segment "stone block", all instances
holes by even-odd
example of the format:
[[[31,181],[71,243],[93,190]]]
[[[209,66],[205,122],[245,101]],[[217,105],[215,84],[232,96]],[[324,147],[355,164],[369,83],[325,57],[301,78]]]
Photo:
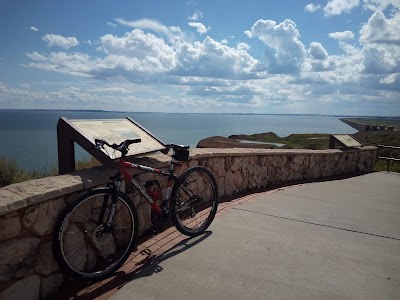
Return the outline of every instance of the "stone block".
[[[0,294],[0,300],[35,300],[39,299],[40,283],[41,281],[39,276],[35,275],[23,279],[16,282]]]
[[[8,239],[13,238],[19,235],[21,231],[21,223],[19,218],[18,215],[10,214],[9,215],[1,216],[0,219],[0,241],[2,241]]]
[[[235,188],[233,176],[232,172],[229,169],[226,173],[225,178],[224,194],[227,196],[233,195]]]
[[[210,168],[212,173],[216,176],[223,175],[223,174],[225,171],[225,159],[223,158],[213,158],[210,162]]]
[[[40,298],[43,299],[47,298],[49,296],[54,293],[58,291],[58,290],[61,286],[63,281],[63,275],[61,274],[56,274],[49,276],[44,278],[43,277],[41,281],[40,292]]]
[[[241,161],[239,157],[236,157],[232,158],[232,163],[230,167],[230,168],[232,172],[236,172],[236,171],[240,170],[241,166]]]
[[[189,162],[189,168],[196,166],[198,166],[198,161],[196,160],[192,160],[190,161]]]
[[[26,228],[32,232],[37,234],[43,236],[52,232],[55,222],[58,216],[61,211],[65,206],[65,201],[61,198],[59,199],[53,200],[29,207],[26,211],[23,219],[23,223]]]
[[[0,216],[23,208],[27,206],[27,200],[23,195],[17,194],[14,192],[7,189],[9,187],[2,187],[4,188],[0,188]]]
[[[38,250],[39,239],[30,237],[31,238],[16,239],[8,241],[0,245],[0,280],[7,281],[16,278],[20,278],[32,273],[33,271],[34,265]]]
[[[35,270],[38,274],[45,275],[49,275],[59,270],[59,268],[58,264],[55,259],[53,252],[52,241],[44,243],[41,244],[39,252],[37,262],[36,260]]]
[[[293,162],[293,163],[297,165],[301,165],[302,164],[304,160],[304,156],[300,155],[296,155],[295,157],[294,155]]]
[[[225,182],[225,178],[222,176],[220,176],[218,180],[218,193],[220,198],[224,196],[225,194],[224,188]]]

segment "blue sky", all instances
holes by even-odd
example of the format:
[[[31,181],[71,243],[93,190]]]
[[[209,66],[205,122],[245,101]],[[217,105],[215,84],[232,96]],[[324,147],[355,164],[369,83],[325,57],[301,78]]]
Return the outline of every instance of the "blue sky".
[[[268,1],[264,0],[230,1],[226,0],[146,1],[121,0],[117,1],[39,1],[0,0],[0,108],[37,109],[97,109],[123,111],[257,113],[305,113],[351,115],[400,115],[400,0]]]

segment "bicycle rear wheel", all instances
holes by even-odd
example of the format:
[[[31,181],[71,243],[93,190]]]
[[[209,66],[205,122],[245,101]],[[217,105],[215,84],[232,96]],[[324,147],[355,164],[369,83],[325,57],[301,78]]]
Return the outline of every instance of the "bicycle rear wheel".
[[[201,234],[209,227],[213,220],[217,211],[218,203],[218,190],[216,181],[212,174],[204,167],[197,166],[189,169],[180,175],[173,189],[171,196],[174,202],[172,218],[175,226],[182,233],[189,236],[196,236]]]
[[[54,233],[53,242],[55,256],[60,265],[63,267],[67,274],[76,279],[91,280],[100,280],[109,276],[123,264],[130,254],[135,244],[138,232],[138,219],[136,210],[129,198],[124,194],[119,192],[114,209],[112,207],[112,198],[113,192],[108,188],[97,188],[89,191],[78,198],[67,206],[57,221]],[[112,210],[115,212],[110,230],[106,231],[106,224]]]

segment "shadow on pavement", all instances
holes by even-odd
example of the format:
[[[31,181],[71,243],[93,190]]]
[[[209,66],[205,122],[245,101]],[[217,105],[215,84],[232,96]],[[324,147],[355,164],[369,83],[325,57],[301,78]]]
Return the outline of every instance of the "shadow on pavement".
[[[55,299],[59,300],[64,299],[94,299],[100,297],[103,299],[107,299],[112,296],[115,292],[129,282],[137,278],[151,276],[152,274],[161,272],[164,268],[160,266],[162,262],[191,248],[211,236],[212,232],[211,231],[207,231],[199,236],[193,238],[188,237],[176,244],[171,246],[169,249],[157,251],[152,251],[149,246],[140,251],[135,252],[120,269],[107,279],[99,282],[81,282],[74,280],[66,281],[61,289],[57,293],[52,295],[49,299]],[[138,257],[143,257],[143,259],[136,261]],[[169,245],[165,245],[161,248],[164,248]]]

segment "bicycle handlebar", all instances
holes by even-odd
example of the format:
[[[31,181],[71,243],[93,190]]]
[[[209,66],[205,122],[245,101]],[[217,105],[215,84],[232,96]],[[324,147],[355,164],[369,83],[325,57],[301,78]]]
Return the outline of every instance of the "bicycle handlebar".
[[[99,149],[105,145],[115,150],[120,151],[123,155],[124,157],[128,152],[129,148],[128,148],[130,144],[142,142],[140,138],[136,138],[138,139],[129,139],[122,142],[118,145],[114,143],[113,144],[109,144],[109,143],[103,140],[97,139],[95,139],[95,145],[96,149]]]
[[[118,145],[114,143],[110,145],[107,141],[99,139],[95,139],[95,148],[98,149],[102,148],[105,145],[113,149],[121,152],[123,157],[127,154],[129,149],[130,148],[128,148],[130,144],[142,142],[141,141],[140,137],[136,139],[129,139],[122,142]],[[180,151],[189,149],[189,145],[166,144],[168,145],[165,145],[167,151],[167,153],[169,149],[173,149],[175,151]]]

